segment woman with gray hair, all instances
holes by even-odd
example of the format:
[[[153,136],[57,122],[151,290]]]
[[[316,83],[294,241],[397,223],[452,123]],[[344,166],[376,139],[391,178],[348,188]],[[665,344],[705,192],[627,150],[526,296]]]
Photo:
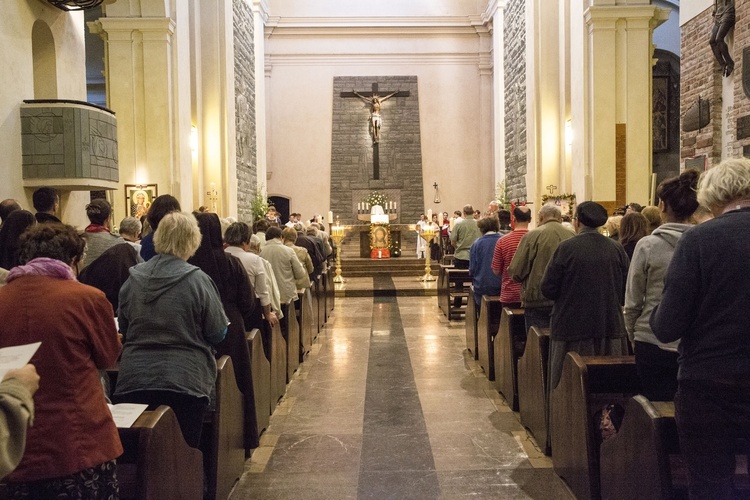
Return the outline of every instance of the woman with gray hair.
[[[750,440],[750,339],[747,324],[747,312],[750,308],[750,170],[750,160],[732,159],[723,162],[703,174],[698,184],[698,202],[707,206],[716,217],[684,233],[676,247],[666,276],[662,301],[650,317],[650,326],[660,342],[672,342],[680,339],[679,354],[678,390],[675,399],[675,411],[681,449],[689,468],[689,492],[691,498],[734,498],[732,479],[735,471],[735,455],[739,439]]]
[[[198,250],[201,240],[201,232],[193,215],[172,211],[162,219],[154,235],[155,257],[130,269],[130,277],[121,289],[119,297],[119,328],[123,336],[123,351],[114,399],[119,402],[148,404],[151,410],[164,403],[174,409],[187,445],[199,447],[203,420],[216,376],[216,364],[212,346],[221,342],[225,337],[228,325],[217,287],[208,275],[186,261]]]

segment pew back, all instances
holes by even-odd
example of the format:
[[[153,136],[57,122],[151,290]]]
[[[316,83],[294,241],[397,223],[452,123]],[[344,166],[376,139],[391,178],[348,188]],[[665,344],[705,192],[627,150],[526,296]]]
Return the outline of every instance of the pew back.
[[[546,393],[550,330],[546,328],[542,329],[532,326],[527,335],[527,340],[524,352],[518,363],[518,399],[521,425],[527,428],[545,454],[549,455],[551,450],[548,445],[547,408]]]
[[[493,381],[495,377],[494,356],[494,348],[493,343],[499,327],[502,309],[499,296],[483,296],[477,328],[478,346],[478,361],[490,381]]]
[[[185,442],[175,414],[169,406],[160,406],[156,410],[143,412],[130,428],[118,428],[124,452],[117,460],[118,464],[117,474],[120,487],[120,498],[124,500],[130,499],[177,500],[188,498],[201,498],[203,494],[203,456],[199,450],[189,447]]]
[[[564,361],[562,375],[558,386],[552,390],[550,401],[551,408],[550,429],[554,472],[566,482],[578,499],[594,499],[600,497],[599,452],[594,432],[593,415],[606,404],[617,403],[624,406],[629,398],[640,391],[640,381],[637,375],[634,356],[598,356],[584,357],[569,351]]]
[[[469,292],[466,316],[465,321],[465,326],[466,346],[467,350],[471,352],[475,360],[478,359],[477,345],[478,341],[477,336],[477,325],[481,303],[479,306],[476,304],[473,284],[469,288]]]
[[[506,307],[502,310],[498,332],[493,343],[495,376],[495,387],[504,397],[513,411],[518,411],[519,406],[517,366],[519,358],[523,355],[526,344],[525,315],[523,309],[512,309]]]
[[[259,329],[254,329],[246,334],[247,341],[250,352],[252,377],[254,389],[256,417],[259,435],[267,428],[270,422],[271,394],[271,375],[270,364],[264,353],[262,338]]]
[[[243,420],[243,406],[242,395],[237,387],[230,356],[222,356],[217,362],[217,376],[215,388],[215,403],[212,411],[207,413],[204,425],[201,448],[204,454],[204,464],[207,476],[208,499],[223,499],[228,497],[234,484],[243,473],[245,456]]]

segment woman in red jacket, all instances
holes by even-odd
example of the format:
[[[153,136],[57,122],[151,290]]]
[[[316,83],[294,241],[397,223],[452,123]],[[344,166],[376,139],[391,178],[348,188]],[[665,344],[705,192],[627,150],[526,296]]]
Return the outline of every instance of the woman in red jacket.
[[[42,380],[35,396],[35,414],[33,426],[29,428],[25,454],[17,469],[7,477],[10,498],[70,498],[103,499],[118,498],[115,460],[123,451],[115,425],[107,406],[97,370],[107,368],[115,364],[120,348],[111,306],[102,292],[77,281],[73,270],[83,257],[85,243],[73,227],[60,224],[36,225],[21,237],[21,263],[8,274],[7,285],[0,290],[0,347],[42,342],[32,360]]]

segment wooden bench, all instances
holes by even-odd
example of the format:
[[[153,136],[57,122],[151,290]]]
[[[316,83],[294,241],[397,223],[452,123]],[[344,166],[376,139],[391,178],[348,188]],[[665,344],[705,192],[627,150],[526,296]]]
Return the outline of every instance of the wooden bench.
[[[299,300],[295,302],[295,309],[298,322],[300,326],[299,361],[302,362],[306,354],[310,351],[315,334],[317,331],[314,318],[312,285],[302,293],[298,294]]]
[[[269,409],[271,415],[274,411],[278,402],[284,395],[286,391],[287,365],[287,343],[283,336],[281,329],[280,322],[273,328],[266,322],[264,326],[269,332],[270,348],[269,346],[270,360],[271,381],[270,390],[271,394],[270,409]]]
[[[124,452],[117,460],[117,472],[121,499],[167,500],[200,499],[203,495],[203,457],[200,450],[189,447],[184,440],[178,420],[170,407],[162,405],[155,410],[142,413],[130,428],[118,428]]]
[[[490,381],[494,381],[495,377],[494,356],[494,349],[493,342],[499,328],[502,310],[499,296],[483,296],[477,328],[478,348],[478,361]]]
[[[326,290],[326,323],[330,317],[330,313],[334,310],[335,304],[335,288],[333,267],[329,265],[326,274],[325,284]]]
[[[545,454],[550,455],[550,449],[547,445],[548,441],[548,431],[546,419],[547,411],[546,395],[550,329],[546,328],[542,329],[532,326],[527,335],[527,340],[523,356],[519,359],[517,368],[518,378],[518,399],[521,424],[532,434],[539,446]]]
[[[641,394],[632,398],[625,407],[625,416],[618,433],[603,443],[600,450],[601,478],[601,493],[603,499],[647,498],[657,500],[667,500],[675,498],[687,498],[688,478],[687,465],[681,457],[673,402],[651,402]],[[750,482],[746,465],[744,470],[740,469],[735,477],[734,483],[737,498],[750,498]]]
[[[438,280],[438,299],[440,308],[449,319],[460,319],[466,312],[465,308],[468,301],[468,288],[472,281],[472,277],[467,269],[457,269],[451,266],[445,266],[441,265]]]
[[[290,301],[288,308],[288,314],[285,323],[287,327],[286,335],[287,357],[287,367],[285,384],[288,384],[291,380],[295,371],[299,368],[300,360],[299,352],[300,338],[300,325],[297,319],[295,301]]]
[[[245,451],[244,446],[243,413],[242,395],[237,387],[230,356],[222,356],[217,362],[217,374],[215,396],[212,407],[207,413],[204,422],[201,447],[203,452],[207,483],[208,499],[224,499],[228,497],[234,484],[244,472]]]
[[[250,353],[251,367],[254,389],[256,418],[258,427],[258,436],[267,428],[270,422],[271,406],[271,374],[270,363],[264,353],[262,337],[258,329],[254,329],[246,334],[248,346]]]
[[[475,360],[478,359],[478,351],[477,346],[478,342],[477,333],[477,326],[480,306],[476,305],[473,284],[469,288],[469,293],[465,323],[466,347],[472,354]]]
[[[577,498],[583,500],[600,498],[599,461],[599,449],[594,435],[593,414],[609,403],[627,404],[628,399],[640,391],[640,384],[633,356],[607,356],[585,357],[569,351],[564,361],[560,382],[551,395],[550,431],[554,472],[563,479]]]
[[[505,307],[502,311],[498,332],[493,342],[494,356],[495,387],[506,399],[513,411],[518,411],[519,407],[518,384],[518,375],[517,371],[518,361],[523,354],[526,344],[526,336],[524,309],[512,309]]]
[[[316,328],[319,333],[324,328],[326,315],[325,312],[325,291],[323,285],[323,279],[322,274],[315,277],[314,289],[316,297],[316,308],[317,310],[316,315],[317,320]]]

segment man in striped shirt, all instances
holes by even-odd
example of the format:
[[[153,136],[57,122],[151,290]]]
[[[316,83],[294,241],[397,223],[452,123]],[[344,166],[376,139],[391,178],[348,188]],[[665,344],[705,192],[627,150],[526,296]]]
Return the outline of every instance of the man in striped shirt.
[[[517,308],[521,306],[521,284],[514,281],[508,272],[508,268],[515,254],[521,240],[528,232],[528,227],[531,220],[531,212],[529,208],[525,206],[518,206],[513,210],[513,215],[515,219],[515,229],[510,233],[500,238],[496,243],[491,266],[493,273],[501,277],[502,283],[501,287],[500,300],[503,307]]]

